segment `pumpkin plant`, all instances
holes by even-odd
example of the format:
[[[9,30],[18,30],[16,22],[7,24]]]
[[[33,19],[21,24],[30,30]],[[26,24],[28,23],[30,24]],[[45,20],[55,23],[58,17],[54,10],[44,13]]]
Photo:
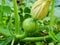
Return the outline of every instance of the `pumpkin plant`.
[[[60,21],[59,20],[60,18],[57,18],[57,20],[54,16],[54,14],[55,2],[54,4],[55,0],[36,0],[38,1],[32,0],[34,1],[30,0],[25,1],[27,0],[23,0],[23,2],[21,2],[18,0],[1,0],[0,3],[1,1],[0,10],[0,45],[52,45],[50,44],[55,45],[59,45],[60,43],[59,44],[60,40],[60,31],[59,33],[60,27],[59,29],[60,25],[59,26],[60,22],[59,24]],[[22,5],[18,5],[17,1],[21,4]],[[11,2],[9,3],[10,5],[11,6],[9,6],[7,2]],[[51,7],[51,9],[48,8]],[[29,6],[27,5],[30,4]],[[12,4],[12,7],[11,5]]]

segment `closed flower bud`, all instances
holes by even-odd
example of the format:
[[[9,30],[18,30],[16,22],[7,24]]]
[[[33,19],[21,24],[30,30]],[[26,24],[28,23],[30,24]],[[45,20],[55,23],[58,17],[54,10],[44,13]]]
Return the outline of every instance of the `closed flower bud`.
[[[44,19],[42,18],[46,17],[47,13],[48,13],[48,9],[51,1],[49,0],[40,0],[36,1],[32,7],[31,12],[33,18],[38,19]]]

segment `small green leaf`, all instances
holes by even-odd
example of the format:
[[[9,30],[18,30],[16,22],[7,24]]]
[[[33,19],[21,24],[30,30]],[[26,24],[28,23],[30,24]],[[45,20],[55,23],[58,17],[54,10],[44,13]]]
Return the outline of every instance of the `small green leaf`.
[[[41,42],[36,42],[36,45],[43,45],[43,43]]]

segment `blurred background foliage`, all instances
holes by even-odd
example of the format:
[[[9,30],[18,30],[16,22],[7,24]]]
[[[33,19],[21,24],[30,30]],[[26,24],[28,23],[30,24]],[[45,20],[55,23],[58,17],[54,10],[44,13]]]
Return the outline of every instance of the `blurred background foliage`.
[[[5,44],[5,45],[8,44],[12,40],[12,36],[11,37],[9,37],[6,39],[2,36],[3,34],[7,35],[7,34],[10,35],[10,32],[8,31],[8,29],[5,30],[5,28],[9,28],[9,30],[13,30],[14,31],[15,27],[14,26],[15,19],[14,19],[14,13],[13,12],[14,12],[14,9],[13,9],[13,3],[12,0],[5,0],[5,3],[3,8],[3,11],[4,13],[3,13],[3,19],[2,21],[4,25],[4,29],[2,28],[2,26],[0,25],[1,28],[0,28],[0,32],[3,33],[3,34],[1,34],[1,36],[0,37],[2,36],[4,39],[3,43],[1,43],[1,45]],[[19,14],[20,25],[21,24],[21,26],[20,26],[21,28],[20,29],[23,30],[23,28],[22,28],[22,22],[27,18],[31,17],[31,13],[30,12],[31,12],[31,8],[33,5],[34,2],[38,0],[16,0],[17,1],[17,5],[18,5],[18,14]],[[38,20],[39,23],[40,24],[40,26],[38,30],[40,31],[36,32],[34,34],[28,34],[28,37],[33,37],[33,36],[36,37],[38,35],[38,36],[44,36],[48,34],[49,26],[50,23],[49,22],[50,22],[50,17],[49,16],[50,13],[49,13],[50,12],[50,8],[49,8],[49,12],[48,12],[47,17],[42,20]],[[60,0],[55,0],[55,9],[54,10],[55,21],[54,21],[54,32],[57,33],[57,37],[60,42]],[[31,43],[31,45],[35,44],[35,42],[28,42],[24,44],[29,45]],[[44,45],[45,44],[45,42],[48,43],[48,41],[49,39],[47,39],[47,42],[44,40],[45,42],[42,41],[41,45]],[[0,0],[0,12],[2,8],[1,8],[1,6],[2,5],[1,2],[2,2],[2,0]],[[48,45],[54,45],[54,43],[51,42],[51,41],[49,41],[50,43]],[[9,42],[9,39],[11,39]],[[60,43],[57,44],[60,45]],[[3,30],[5,30],[4,32]],[[2,29],[2,32],[1,29]],[[8,32],[8,33],[5,33]],[[50,6],[51,7],[51,5]],[[7,43],[6,42],[7,41]],[[36,43],[38,45],[38,44]],[[23,33],[23,32],[22,33]],[[59,32],[59,33],[58,32]],[[6,41],[5,41],[6,40]],[[1,41],[0,41],[1,42]],[[24,43],[24,42],[23,42]],[[6,43],[6,44],[5,43]],[[22,45],[23,45],[23,44]]]

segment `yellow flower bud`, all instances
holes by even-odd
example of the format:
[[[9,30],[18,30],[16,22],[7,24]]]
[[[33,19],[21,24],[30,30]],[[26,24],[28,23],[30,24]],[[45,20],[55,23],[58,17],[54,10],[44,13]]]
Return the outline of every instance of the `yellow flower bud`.
[[[31,12],[33,18],[38,19],[44,19],[42,18],[46,17],[47,13],[48,13],[48,9],[51,1],[49,0],[39,0],[35,2],[32,7]]]

